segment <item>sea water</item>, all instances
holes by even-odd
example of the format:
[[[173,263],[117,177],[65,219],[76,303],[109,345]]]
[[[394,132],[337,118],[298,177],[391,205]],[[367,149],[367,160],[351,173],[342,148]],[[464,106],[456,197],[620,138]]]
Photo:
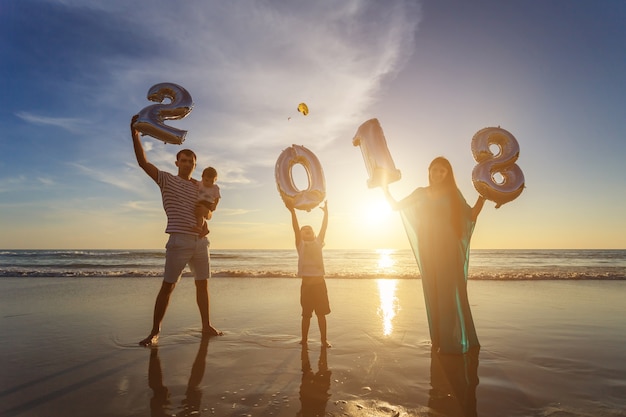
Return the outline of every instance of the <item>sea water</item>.
[[[626,280],[626,250],[472,250],[470,257],[469,280]],[[162,276],[165,250],[0,250],[0,277],[114,277],[137,278]],[[379,249],[375,250],[350,250],[326,249],[324,254],[327,277],[338,279],[384,278],[405,279],[419,279],[420,275],[413,254],[410,250]],[[278,250],[211,250],[211,271],[214,278],[261,278],[265,277],[294,278],[297,266],[297,255],[294,249]]]

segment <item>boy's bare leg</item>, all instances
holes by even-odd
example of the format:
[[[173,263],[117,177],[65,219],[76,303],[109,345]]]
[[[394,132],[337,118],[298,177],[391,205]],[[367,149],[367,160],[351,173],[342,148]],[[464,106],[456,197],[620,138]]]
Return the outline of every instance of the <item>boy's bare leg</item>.
[[[210,303],[209,305],[208,280],[195,280],[196,290],[196,298],[198,307],[200,312],[202,324],[202,333],[206,335],[213,336],[218,336],[223,335],[223,333],[211,325],[209,311]]]
[[[300,344],[304,345],[303,346],[307,345],[308,341],[308,334],[310,326],[310,319],[312,318],[308,317],[302,316],[301,330],[302,336]]]
[[[149,336],[139,342],[139,345],[144,346],[151,346],[157,344],[161,328],[161,324],[168,306],[171,294],[176,284],[174,283],[168,283],[164,281],[156,298],[153,317],[153,326]]]
[[[318,315],[317,318],[319,327],[322,346],[325,347],[330,348],[331,344],[327,341],[327,325],[326,316],[324,315]]]

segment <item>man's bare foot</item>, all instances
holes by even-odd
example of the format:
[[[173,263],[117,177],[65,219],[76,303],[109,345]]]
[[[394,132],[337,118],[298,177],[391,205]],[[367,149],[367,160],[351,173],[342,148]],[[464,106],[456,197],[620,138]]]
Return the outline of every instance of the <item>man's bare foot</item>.
[[[217,329],[210,325],[209,326],[202,329],[202,331],[203,335],[214,336],[222,336],[223,334],[223,332]]]
[[[332,347],[331,343],[327,341],[323,341],[322,344],[322,346],[326,348],[330,348]]]
[[[154,334],[156,335],[150,335],[146,338],[142,340],[138,343],[140,346],[147,347],[153,346],[157,344],[159,338],[159,334]]]
[[[308,340],[306,339],[301,339],[299,343],[301,345],[305,347],[308,346]]]

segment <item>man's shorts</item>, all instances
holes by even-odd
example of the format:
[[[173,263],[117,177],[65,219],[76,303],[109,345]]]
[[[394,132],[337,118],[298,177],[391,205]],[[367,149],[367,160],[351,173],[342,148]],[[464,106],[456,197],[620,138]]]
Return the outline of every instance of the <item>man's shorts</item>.
[[[302,277],[300,302],[302,307],[302,316],[310,318],[313,312],[318,316],[328,315],[331,312],[329,302],[326,283],[323,277]]]
[[[195,235],[176,233],[171,233],[166,246],[166,255],[164,277],[164,281],[170,283],[177,283],[179,280],[186,265],[188,265],[196,280],[205,280],[210,277],[209,242],[207,237],[200,238]]]

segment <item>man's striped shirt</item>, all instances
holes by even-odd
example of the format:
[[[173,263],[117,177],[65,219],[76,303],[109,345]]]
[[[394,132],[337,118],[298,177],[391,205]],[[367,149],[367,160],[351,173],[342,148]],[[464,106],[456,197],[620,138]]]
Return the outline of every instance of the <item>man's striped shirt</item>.
[[[157,183],[161,190],[163,206],[167,217],[167,222],[166,233],[180,233],[197,235],[196,224],[195,207],[198,196],[199,184],[195,179],[186,180],[178,176],[159,170],[157,177]]]

